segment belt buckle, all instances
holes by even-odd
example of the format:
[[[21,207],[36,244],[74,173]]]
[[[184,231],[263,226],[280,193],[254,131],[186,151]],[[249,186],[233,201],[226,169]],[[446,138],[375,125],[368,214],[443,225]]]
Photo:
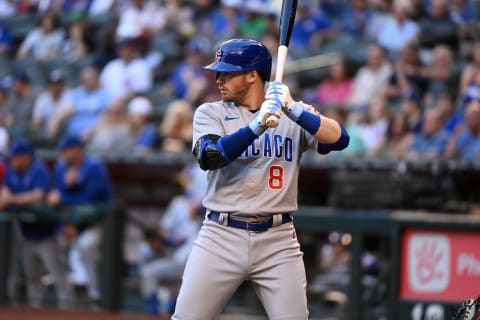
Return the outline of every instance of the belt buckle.
[[[252,232],[262,232],[257,230],[252,230],[250,229],[250,225],[257,225],[262,224],[267,222],[269,220],[255,219],[254,220],[246,222],[246,230]]]

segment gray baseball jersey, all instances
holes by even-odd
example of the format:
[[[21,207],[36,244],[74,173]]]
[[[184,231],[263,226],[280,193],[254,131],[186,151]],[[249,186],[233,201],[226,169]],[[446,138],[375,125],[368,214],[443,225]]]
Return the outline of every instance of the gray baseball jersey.
[[[299,163],[303,152],[310,148],[315,148],[317,144],[316,139],[302,128],[284,115],[278,127],[269,129],[260,136],[245,150],[241,156],[230,164],[218,170],[209,170],[208,175],[208,186],[203,205],[208,209],[219,212],[228,212],[238,216],[267,216],[277,213],[292,212],[297,209],[297,188],[299,168]],[[195,112],[193,141],[195,142],[204,135],[211,134],[222,136],[233,133],[246,126],[256,115],[243,107],[237,107],[234,103],[218,102],[202,104]],[[306,110],[313,111],[313,106],[302,104]]]

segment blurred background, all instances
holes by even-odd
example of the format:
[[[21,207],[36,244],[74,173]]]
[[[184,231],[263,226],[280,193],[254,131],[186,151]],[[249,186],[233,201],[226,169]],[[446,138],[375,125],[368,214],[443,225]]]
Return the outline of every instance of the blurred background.
[[[185,260],[204,213],[200,203],[205,186],[205,174],[198,169],[191,154],[192,120],[195,109],[204,102],[219,99],[214,75],[201,68],[213,60],[217,45],[232,37],[251,38],[264,42],[275,60],[281,0],[0,0],[0,179],[3,183],[0,205],[0,315],[29,307],[130,313],[168,318],[172,312]],[[480,240],[480,44],[479,33],[480,1],[471,0],[299,0],[285,77],[294,98],[313,105],[322,113],[340,121],[351,135],[348,149],[324,157],[310,152],[303,157],[299,185],[299,209],[295,221],[303,248],[309,282],[307,291],[312,319],[448,319],[461,301],[480,294],[480,251],[475,244]],[[222,313],[224,319],[265,319],[264,311],[248,283],[243,284]],[[16,186],[29,184],[32,165],[49,177],[41,186],[44,198]],[[21,183],[9,170],[27,172]],[[70,183],[77,189],[70,195]]]

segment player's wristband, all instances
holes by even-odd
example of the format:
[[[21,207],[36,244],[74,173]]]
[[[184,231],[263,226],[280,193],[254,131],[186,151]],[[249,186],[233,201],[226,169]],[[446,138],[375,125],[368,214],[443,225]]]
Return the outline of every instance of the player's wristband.
[[[295,102],[292,107],[293,108],[289,108],[286,113],[288,117],[294,121],[295,122],[297,122],[304,111],[304,110],[300,103],[299,102]]]
[[[257,119],[259,117],[255,117],[249,124],[248,126],[253,133],[254,134],[258,137],[266,131],[267,127],[263,126],[262,127],[261,121]]]

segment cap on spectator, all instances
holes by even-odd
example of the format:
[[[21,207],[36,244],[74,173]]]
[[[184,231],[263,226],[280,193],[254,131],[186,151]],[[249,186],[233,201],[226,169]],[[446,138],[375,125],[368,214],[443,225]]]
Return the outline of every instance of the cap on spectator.
[[[78,147],[82,148],[84,147],[84,143],[82,139],[78,136],[74,135],[65,135],[60,141],[58,146],[60,150],[65,150],[63,149]]]
[[[19,155],[29,154],[33,154],[33,145],[27,140],[22,139],[15,141],[10,147],[9,152],[9,156],[11,157]]]
[[[144,97],[135,97],[129,102],[128,107],[128,112],[129,114],[133,114],[150,115],[152,112],[152,105],[149,99],[148,99]]]
[[[48,80],[50,83],[54,83],[63,82],[64,80],[64,75],[62,71],[58,69],[55,69],[51,71],[48,76]]]
[[[13,76],[13,81],[21,81],[25,83],[29,83],[30,81],[29,77],[25,71],[19,70],[20,71],[16,71]]]

